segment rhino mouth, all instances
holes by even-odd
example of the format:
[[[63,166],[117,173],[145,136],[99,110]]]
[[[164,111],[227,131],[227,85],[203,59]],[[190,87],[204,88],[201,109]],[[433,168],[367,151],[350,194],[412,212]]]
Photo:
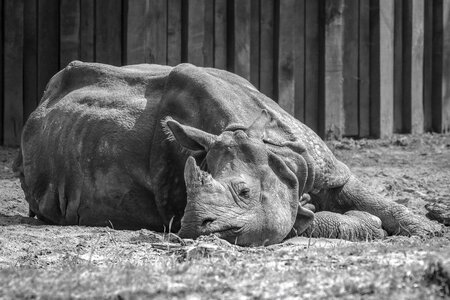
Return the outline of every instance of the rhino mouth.
[[[242,226],[236,226],[224,225],[216,224],[219,222],[215,221],[213,221],[208,224],[204,225],[201,225],[198,231],[199,235],[207,235],[212,234],[221,238],[233,238],[239,235],[243,232],[244,227]]]
[[[234,241],[235,238],[242,234],[245,226],[239,226],[228,224],[223,224],[220,220],[214,219],[215,220],[206,218],[203,222],[199,221],[199,217],[192,210],[188,210],[183,218],[182,222],[182,226],[178,234],[183,238],[196,238],[202,235],[209,235],[211,234],[223,239]]]
[[[209,231],[209,233],[213,234],[220,237],[236,236],[240,234],[241,233],[243,229],[242,227],[233,226],[231,227],[226,227],[221,229],[213,230]]]
[[[234,241],[243,231],[243,227],[231,226],[233,227],[215,228],[195,228],[197,229],[189,228],[182,228],[179,232],[180,237],[185,238],[196,238],[203,235],[209,235],[211,234],[223,239],[230,241]]]
[[[212,232],[212,234],[222,239],[228,240],[230,242],[234,242],[241,234],[243,230],[243,228],[241,227],[229,227],[231,228],[227,228],[220,230]]]

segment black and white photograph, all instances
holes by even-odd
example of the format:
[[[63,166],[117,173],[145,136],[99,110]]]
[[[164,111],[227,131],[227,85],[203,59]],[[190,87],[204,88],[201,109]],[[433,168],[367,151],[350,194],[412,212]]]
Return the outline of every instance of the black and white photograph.
[[[450,299],[450,0],[0,0],[0,299]]]

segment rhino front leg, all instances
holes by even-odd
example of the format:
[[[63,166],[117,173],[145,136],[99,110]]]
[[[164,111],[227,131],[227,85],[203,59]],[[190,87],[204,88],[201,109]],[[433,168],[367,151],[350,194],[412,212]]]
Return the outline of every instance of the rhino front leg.
[[[415,235],[421,236],[438,235],[442,233],[442,226],[422,216],[415,214],[403,205],[385,199],[364,184],[353,175],[352,175],[347,183],[342,187],[327,191],[326,195],[322,195],[319,205],[328,210],[340,212],[355,210],[366,212],[377,217],[381,220],[383,229],[385,229],[389,235],[404,235],[408,236]]]
[[[313,223],[307,230],[302,233],[303,236],[318,238],[334,238],[355,241],[370,240],[383,238],[386,236],[386,232],[382,228],[382,223],[379,218],[366,212],[358,211],[349,211],[343,214],[330,212],[326,211],[322,211],[315,214]]]

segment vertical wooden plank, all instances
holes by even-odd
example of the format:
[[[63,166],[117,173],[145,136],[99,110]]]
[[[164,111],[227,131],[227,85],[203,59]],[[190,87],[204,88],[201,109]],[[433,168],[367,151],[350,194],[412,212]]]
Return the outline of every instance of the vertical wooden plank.
[[[327,139],[334,138],[341,138],[343,130],[343,79],[344,73],[343,64],[344,20],[342,19],[345,4],[343,0],[336,1],[332,0],[326,0],[325,5],[325,18],[326,22],[325,27],[325,98],[324,96],[325,103],[324,107],[325,113],[325,136]]]
[[[403,25],[406,21],[403,17],[403,1],[394,1],[394,69],[394,132],[404,132],[403,123],[403,91],[404,87],[403,78]]]
[[[204,45],[204,66],[209,67],[214,67],[214,2],[210,0],[205,2],[205,21],[204,19],[205,24]]]
[[[77,0],[60,0],[60,64],[60,68],[64,68],[68,63],[74,60],[79,59],[79,54],[80,42],[79,38],[80,34],[80,2]]]
[[[366,137],[370,135],[370,0],[360,0],[359,14],[359,137]]]
[[[442,88],[441,92],[442,98],[442,132],[450,132],[450,67],[449,69],[450,63],[450,0],[444,0],[442,12],[443,12],[443,45],[442,49],[443,57],[442,64],[443,68],[442,79]]]
[[[293,116],[295,114],[294,107],[295,88],[294,71],[294,24],[296,16],[294,10],[295,4],[295,0],[280,0],[279,5],[279,19],[278,62],[278,105]]]
[[[19,145],[23,121],[23,52],[24,30],[24,0],[5,0],[4,7],[5,11],[4,20],[4,75],[4,91],[4,144],[10,146]]]
[[[450,131],[450,70],[448,66],[450,65],[450,0],[434,0],[433,3],[433,91],[432,114],[432,120],[433,130],[440,132],[446,132]]]
[[[204,47],[203,43],[204,41],[204,34],[205,30],[204,26],[205,10],[205,0],[188,0],[188,36],[187,45],[188,43],[187,61],[195,65],[202,66],[204,65],[204,53],[203,55]]]
[[[214,67],[221,69],[226,69],[227,65],[227,4],[227,0],[215,0],[214,7]]]
[[[294,9],[295,13],[294,28],[294,67],[295,89],[295,101],[294,116],[300,121],[304,122],[305,118],[305,57],[305,1],[295,1],[295,5]]]
[[[315,0],[305,0],[305,101],[305,124],[307,125],[317,133],[319,133],[319,81],[320,77],[319,60],[320,47],[319,24],[319,1]]]
[[[126,38],[126,60],[125,64],[133,64],[144,63],[146,60],[146,50],[145,48],[146,44],[145,40],[148,20],[147,22],[149,7],[149,0],[127,0],[127,22],[126,31],[127,29]]]
[[[403,128],[405,132],[416,133],[423,133],[423,58],[424,6],[424,0],[412,0],[410,1],[404,1],[403,10],[403,18],[404,22],[403,35],[403,85]]]
[[[84,61],[94,61],[95,55],[94,35],[95,19],[94,13],[95,9],[95,2],[90,0],[80,0],[80,59]]]
[[[249,80],[250,80],[250,56],[251,24],[250,20],[251,10],[251,0],[238,0],[233,2],[234,4],[234,22],[233,26],[234,30],[234,41],[233,46],[234,59],[232,69],[232,71],[241,76]]]
[[[28,118],[29,114],[34,110],[39,100],[37,92],[37,0],[26,0],[24,8],[24,52],[23,56],[24,64],[23,84],[24,110],[24,121]]]
[[[4,21],[4,9],[3,11],[4,5],[4,0],[0,0],[0,18],[1,16],[0,25],[0,144],[3,145],[4,143],[3,139],[4,115],[4,92],[3,88],[4,84],[3,78],[4,72],[4,50],[3,52],[4,44],[4,39],[3,35],[4,31],[3,29]]]
[[[94,20],[95,2],[92,0],[80,0],[80,58],[82,61],[86,61],[90,62],[94,61],[95,55],[94,35],[95,19]]]
[[[371,22],[371,67],[371,135],[378,137],[385,137],[391,135],[393,131],[393,60],[394,54],[393,48],[394,38],[393,34],[394,30],[394,1],[385,1],[371,0],[371,14],[370,18]]]
[[[167,4],[166,0],[149,0],[149,6],[148,25],[146,37],[146,48],[148,52],[146,62],[154,63],[159,64],[167,64]]]
[[[424,21],[424,54],[423,63],[424,67],[423,74],[423,95],[424,125],[424,131],[432,131],[432,64],[433,30],[433,10],[433,0],[425,0]]]
[[[250,82],[257,88],[259,88],[260,74],[259,69],[260,71],[260,0],[251,0],[250,29]]]
[[[118,66],[122,64],[122,0],[96,0],[95,15],[95,60],[98,62],[110,64]]]
[[[344,0],[344,6],[343,19],[344,23],[343,50],[343,98],[344,112],[343,135],[350,136],[358,136],[359,132],[358,117],[358,87],[359,77],[358,70],[359,28],[359,0]]]
[[[41,98],[48,82],[51,78],[59,69],[59,0],[38,0],[38,36],[37,40],[38,46],[37,45],[38,57],[38,97]]]
[[[261,17],[260,40],[260,91],[270,98],[274,98],[274,90],[273,86],[274,76],[274,29],[274,0],[265,0],[261,2]],[[303,3],[303,0],[298,2]],[[303,22],[303,17],[301,19]]]
[[[190,0],[188,4],[188,53],[187,58],[189,62],[199,66],[213,66],[213,46],[214,48],[213,35],[214,29],[211,22],[213,14],[213,10],[212,1],[204,0]]]
[[[182,9],[181,0],[168,0],[168,8],[167,12],[168,16],[167,23],[167,64],[173,66],[181,63],[181,23],[181,16]]]

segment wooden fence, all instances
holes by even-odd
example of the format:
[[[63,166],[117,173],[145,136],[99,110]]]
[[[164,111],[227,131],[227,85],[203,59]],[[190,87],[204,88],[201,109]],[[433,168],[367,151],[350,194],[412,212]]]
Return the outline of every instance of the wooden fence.
[[[50,77],[72,60],[94,61],[118,65],[141,63],[146,62],[173,65],[184,62],[230,70],[248,79],[264,93],[275,100],[285,109],[324,137],[354,136],[358,137],[385,136],[398,132],[448,131],[450,122],[450,0],[199,0],[0,0],[0,104],[0,140],[4,145],[18,145],[23,122],[37,104]]]

